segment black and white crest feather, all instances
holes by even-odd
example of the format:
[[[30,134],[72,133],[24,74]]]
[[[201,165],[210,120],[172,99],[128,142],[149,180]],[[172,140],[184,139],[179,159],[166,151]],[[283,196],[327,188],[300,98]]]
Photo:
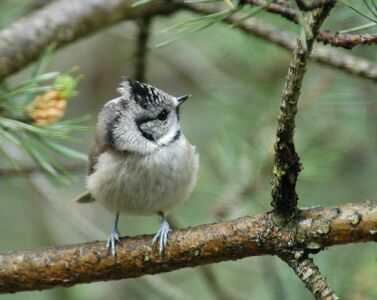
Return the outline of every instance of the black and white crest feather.
[[[154,87],[148,84],[140,82],[135,80],[129,79],[125,79],[121,84],[118,90],[124,98],[131,98],[139,105],[144,109],[147,109],[153,107],[163,106],[169,103],[169,95],[161,90]]]

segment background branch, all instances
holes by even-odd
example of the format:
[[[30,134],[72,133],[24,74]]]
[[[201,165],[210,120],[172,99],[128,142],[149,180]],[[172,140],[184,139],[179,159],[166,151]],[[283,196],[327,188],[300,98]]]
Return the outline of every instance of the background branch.
[[[154,15],[167,15],[175,12],[183,8],[202,14],[212,14],[220,11],[217,7],[205,5],[181,4],[174,2],[166,2],[162,0],[155,0],[136,8],[131,7],[132,1],[120,0],[103,1],[99,0],[78,1],[68,0],[59,0],[14,23],[5,29],[0,31],[0,79],[12,74],[25,67],[39,56],[48,44],[55,42],[58,48],[68,44],[108,26],[124,20],[129,20]],[[319,62],[365,78],[377,80],[377,66],[369,61],[347,54],[340,53],[334,49],[328,49],[324,47],[316,47],[313,52],[311,58]],[[241,30],[276,44],[290,51],[294,49],[296,39],[293,34],[282,31],[270,24],[255,19],[255,18],[239,23],[235,17],[229,17],[225,21],[231,24],[236,24]]]
[[[316,40],[324,43],[325,44],[329,44],[335,47],[342,47],[347,49],[351,49],[358,45],[372,45],[377,43],[377,34],[370,34],[366,33],[358,34],[343,34],[335,32],[324,31],[317,34]],[[264,9],[267,12],[280,15],[288,20],[298,24],[299,20],[295,9],[294,9],[288,4],[280,4],[272,3],[265,6]],[[260,0],[247,0],[247,4],[259,6],[265,5],[265,2]]]
[[[12,74],[28,65],[35,60],[50,43],[55,42],[58,48],[77,40],[94,32],[121,21],[144,17],[152,15],[166,15],[175,12],[180,5],[173,2],[168,2],[161,0],[150,1],[144,5],[132,7],[133,1],[129,0],[89,0],[85,1],[67,0],[58,0],[40,9],[29,16],[19,20],[0,32],[0,79]]]
[[[296,274],[302,281],[308,289],[312,292],[316,299],[323,300],[335,300],[339,299],[334,292],[333,292],[323,276],[321,274],[318,268],[314,263],[312,259],[305,254],[298,252],[293,252],[280,256],[294,271]]]
[[[281,219],[273,213],[245,217],[232,221],[208,225],[204,225],[184,230],[175,230],[171,232],[168,245],[164,257],[160,257],[156,249],[152,249],[151,242],[152,236],[140,236],[132,238],[122,238],[116,259],[107,255],[104,242],[95,242],[57,247],[52,247],[26,251],[16,251],[0,254],[0,292],[4,293],[21,291],[46,289],[58,286],[70,286],[80,283],[136,277],[144,275],[171,271],[185,267],[193,267],[209,263],[243,258],[249,256],[278,254],[283,250],[300,249],[310,252],[317,252],[326,247],[342,244],[372,241],[376,240],[377,216],[377,202],[365,201],[358,204],[350,204],[337,207],[321,208],[313,208],[301,211],[298,215],[294,225],[286,226],[281,224]]]
[[[342,70],[350,74],[369,79],[377,80],[377,64],[374,63],[362,58],[357,57],[353,55],[341,52],[335,49],[329,49],[328,47],[316,45],[313,50],[310,58],[319,63],[338,69]],[[235,26],[246,33],[263,39],[279,46],[289,51],[293,51],[296,45],[296,36],[290,32],[284,31],[269,23],[254,18],[241,22],[234,16],[224,19],[224,21]],[[220,10],[214,6],[186,4],[185,8],[189,10],[200,14],[207,15],[220,12]]]
[[[370,34],[366,33],[362,34],[347,34],[333,33],[326,31],[320,33],[317,37],[317,41],[323,42],[325,44],[329,44],[336,47],[342,47],[347,49],[351,49],[356,46],[361,44],[364,45],[370,45],[377,44],[377,34]]]
[[[138,29],[137,46],[135,54],[135,79],[141,81],[145,81],[146,65],[148,48],[148,44],[150,32],[151,24],[151,18],[147,17],[138,20]]]

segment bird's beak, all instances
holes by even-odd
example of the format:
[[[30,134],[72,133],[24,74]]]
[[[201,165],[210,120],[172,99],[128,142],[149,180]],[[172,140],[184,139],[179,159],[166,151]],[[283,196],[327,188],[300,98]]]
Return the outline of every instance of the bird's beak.
[[[184,95],[182,96],[176,97],[177,103],[178,101],[178,106],[179,106],[185,102],[190,96],[191,98],[191,94],[186,94],[188,95]]]

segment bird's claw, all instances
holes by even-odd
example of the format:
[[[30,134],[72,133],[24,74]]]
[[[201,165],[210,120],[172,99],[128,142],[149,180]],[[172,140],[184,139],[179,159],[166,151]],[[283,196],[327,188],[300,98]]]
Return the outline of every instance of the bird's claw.
[[[118,230],[117,229],[113,229],[113,230],[108,239],[107,238],[106,249],[108,253],[109,253],[111,249],[111,253],[114,258],[116,254],[116,244],[120,242],[120,234]]]
[[[164,250],[166,247],[168,240],[168,235],[171,229],[170,228],[169,224],[165,218],[164,218],[160,228],[154,237],[152,241],[152,243],[154,246],[159,239],[159,249],[160,255],[162,255]]]

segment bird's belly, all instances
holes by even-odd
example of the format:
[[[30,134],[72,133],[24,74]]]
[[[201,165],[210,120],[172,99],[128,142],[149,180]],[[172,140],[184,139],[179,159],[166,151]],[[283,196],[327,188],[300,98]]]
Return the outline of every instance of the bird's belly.
[[[197,158],[195,153],[172,153],[167,150],[166,153],[161,152],[155,155],[150,155],[146,157],[135,159],[132,156],[125,159],[115,155],[106,153],[101,156],[98,162],[98,168],[88,179],[88,188],[94,197],[110,211],[114,213],[118,212],[133,215],[152,215],[158,212],[168,213],[183,203],[192,190],[195,183],[198,165]]]

